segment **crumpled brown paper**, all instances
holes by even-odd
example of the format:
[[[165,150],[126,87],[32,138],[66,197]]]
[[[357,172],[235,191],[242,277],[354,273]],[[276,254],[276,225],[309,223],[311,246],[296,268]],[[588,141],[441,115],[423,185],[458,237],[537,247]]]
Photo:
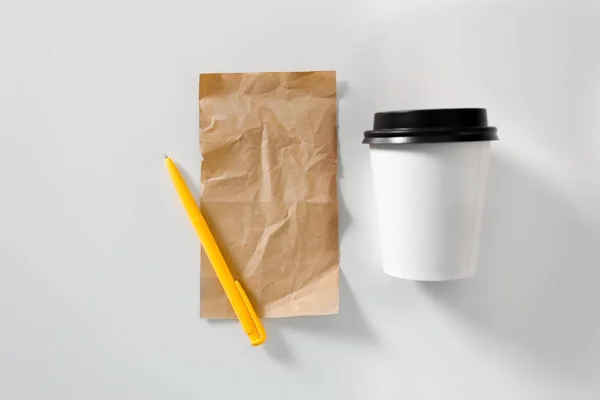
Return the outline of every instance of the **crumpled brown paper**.
[[[338,312],[339,292],[338,208],[336,183],[337,161],[336,72],[295,72],[285,73],[200,74],[200,141],[203,158],[201,208],[235,278],[240,280],[259,315],[263,317],[277,317],[332,314]],[[201,316],[205,318],[236,318],[206,255],[201,253]]]

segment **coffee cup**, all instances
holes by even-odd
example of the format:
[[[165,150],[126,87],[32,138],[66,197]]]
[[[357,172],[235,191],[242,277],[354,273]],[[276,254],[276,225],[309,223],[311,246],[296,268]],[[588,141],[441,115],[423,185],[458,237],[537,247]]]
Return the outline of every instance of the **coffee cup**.
[[[375,202],[377,210],[384,273],[399,278],[423,281],[440,281],[466,278],[476,274],[488,167],[490,159],[491,141],[497,140],[497,128],[488,126],[486,109],[441,109],[381,112],[375,114],[373,129],[365,132],[363,143],[369,144]]]

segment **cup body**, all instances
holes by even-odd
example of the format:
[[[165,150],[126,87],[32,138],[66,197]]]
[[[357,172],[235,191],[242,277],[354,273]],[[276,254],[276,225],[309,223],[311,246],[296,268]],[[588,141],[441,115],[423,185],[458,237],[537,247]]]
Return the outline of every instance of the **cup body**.
[[[398,278],[423,281],[440,281],[466,278],[476,274],[486,182],[490,156],[490,141],[464,142],[407,144],[370,144],[369,148],[378,218],[384,272]]]

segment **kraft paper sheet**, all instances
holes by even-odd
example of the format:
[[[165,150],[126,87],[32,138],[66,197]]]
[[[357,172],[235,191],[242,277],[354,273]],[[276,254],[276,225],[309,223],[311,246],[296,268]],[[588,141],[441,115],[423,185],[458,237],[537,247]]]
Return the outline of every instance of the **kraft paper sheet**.
[[[199,104],[200,108],[200,145],[203,158],[201,208],[235,278],[241,282],[259,315],[263,317],[280,317],[333,314],[338,312],[339,296],[339,249],[338,240],[336,79],[335,72],[313,72],[200,74]],[[201,316],[205,318],[236,318],[206,255],[201,253]]]

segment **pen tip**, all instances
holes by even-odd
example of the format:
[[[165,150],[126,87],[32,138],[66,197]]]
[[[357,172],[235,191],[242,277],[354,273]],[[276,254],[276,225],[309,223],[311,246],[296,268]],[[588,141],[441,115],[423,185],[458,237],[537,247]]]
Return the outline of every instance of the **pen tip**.
[[[168,155],[166,154],[164,154],[164,158],[167,159],[168,157]]]

